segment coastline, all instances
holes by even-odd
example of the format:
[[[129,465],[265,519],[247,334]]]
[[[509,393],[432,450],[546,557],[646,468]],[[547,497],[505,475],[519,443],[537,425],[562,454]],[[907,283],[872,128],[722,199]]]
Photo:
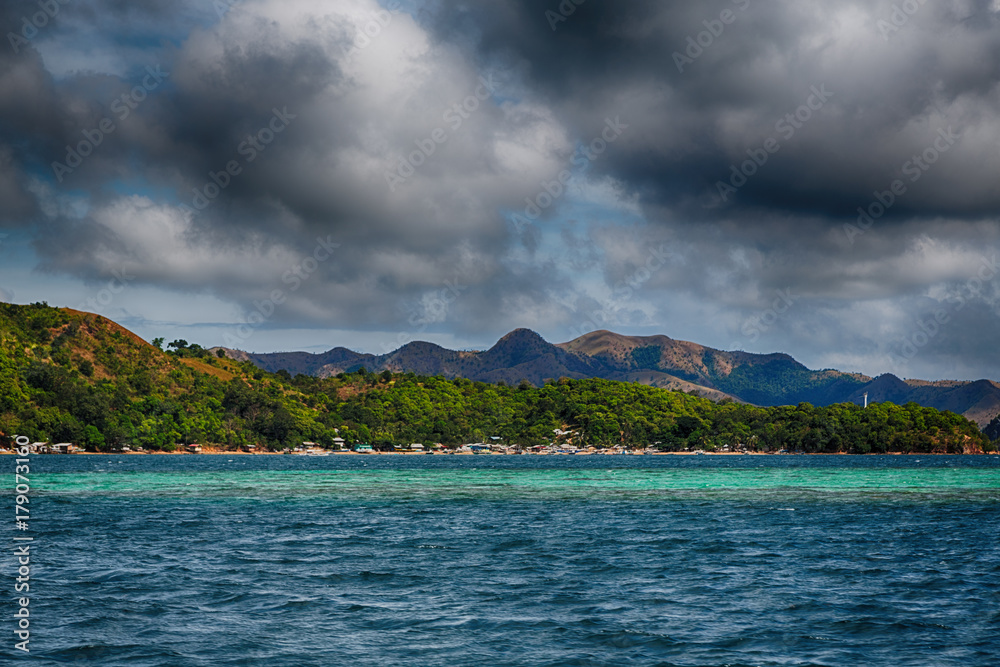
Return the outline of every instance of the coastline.
[[[515,456],[547,456],[551,457],[574,456],[705,456],[725,457],[762,456],[772,457],[797,456],[858,456],[862,457],[875,456],[1000,456],[1000,452],[961,453],[893,452],[854,454],[843,452],[780,453],[774,452],[653,452],[647,453],[641,452],[619,453],[585,452],[572,454],[524,452],[516,454],[490,454],[466,452],[443,452],[439,453],[421,452],[338,452],[334,451],[324,454],[287,454],[283,452],[269,451],[252,452],[219,450],[204,450],[197,453],[180,451],[170,452],[157,451],[129,452],[88,452],[82,451],[65,454],[47,453],[34,456],[176,456],[188,457],[195,456],[280,456],[303,457],[348,456],[366,457],[373,456],[484,456],[496,457]],[[0,455],[16,456],[15,452],[0,450]]]

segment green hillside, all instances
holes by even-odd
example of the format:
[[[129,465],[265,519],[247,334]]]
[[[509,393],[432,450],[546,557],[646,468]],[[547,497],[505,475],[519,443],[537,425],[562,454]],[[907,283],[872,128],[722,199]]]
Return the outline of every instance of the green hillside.
[[[349,383],[363,383],[365,388],[337,407],[344,421],[379,445],[403,442],[439,442],[451,444],[499,435],[505,441],[529,445],[549,443],[555,428],[572,428],[580,434],[574,445],[655,445],[660,449],[674,451],[699,448],[712,450],[742,442],[757,451],[778,451],[874,453],[889,451],[959,453],[989,449],[989,442],[975,424],[956,414],[910,404],[899,406],[889,403],[870,405],[867,410],[851,403],[819,407],[805,405],[765,408],[730,402],[717,403],[690,395],[641,385],[598,379],[564,379],[536,388],[525,382],[516,387],[410,375],[370,374],[363,372],[326,381],[299,375],[292,382],[305,393],[328,392]]]
[[[857,453],[892,451],[969,453],[991,447],[975,424],[958,415],[916,405],[874,404],[866,410],[852,404],[763,408],[729,402],[718,403],[691,395],[635,384],[598,379],[561,379],[537,388],[526,381],[516,386],[406,374],[355,372],[328,378],[265,372],[250,363],[221,358],[198,346],[175,340],[166,353],[109,320],[93,315],[36,304],[29,306],[0,305],[0,432],[7,441],[16,433],[35,439],[79,444],[92,451],[110,451],[129,444],[167,451],[184,442],[235,448],[251,445],[277,449],[310,440],[330,447],[338,435],[349,443],[368,442],[382,449],[413,442],[453,445],[499,437],[507,443],[529,446],[550,443],[555,429],[573,430],[574,445],[654,445],[664,450],[711,449],[742,443],[758,451],[852,452]]]
[[[22,306],[0,304],[0,432],[7,435],[20,434],[39,440],[76,443],[91,450],[115,449],[127,444],[170,450],[178,443],[212,443],[236,447],[251,444],[276,444],[294,437],[308,438],[334,437],[333,426],[319,422],[324,414],[307,406],[308,400],[251,365],[211,357],[197,346],[166,354],[111,321],[94,315],[37,304]]]
[[[866,382],[835,371],[813,371],[792,359],[777,354],[774,358],[763,363],[735,365],[731,372],[725,374],[715,371],[720,364],[713,362],[707,365],[714,371],[709,376],[712,385],[727,393],[735,395],[746,401],[759,405],[772,405],[795,404],[802,402],[825,404],[836,402],[836,398],[859,393]],[[706,357],[711,358],[719,354],[733,355],[733,353],[706,352]]]

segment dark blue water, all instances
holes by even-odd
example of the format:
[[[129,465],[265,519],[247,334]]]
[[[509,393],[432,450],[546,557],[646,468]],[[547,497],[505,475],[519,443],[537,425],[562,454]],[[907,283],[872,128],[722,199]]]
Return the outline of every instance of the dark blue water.
[[[45,664],[152,665],[956,665],[1000,665],[1000,457],[246,457],[77,457],[33,458],[31,655],[13,650],[12,602],[0,661]],[[13,557],[3,560],[8,601],[13,597]],[[0,463],[13,479],[13,458],[1,457]]]

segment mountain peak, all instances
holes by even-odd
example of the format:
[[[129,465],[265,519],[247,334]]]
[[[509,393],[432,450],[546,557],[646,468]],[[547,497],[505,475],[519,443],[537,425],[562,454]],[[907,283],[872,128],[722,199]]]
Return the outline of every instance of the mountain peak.
[[[437,344],[425,341],[414,341],[404,345],[391,354],[401,356],[406,353],[413,354],[425,354],[443,351],[445,348]]]
[[[880,387],[889,387],[903,389],[908,387],[905,382],[895,375],[891,373],[885,373],[875,378],[869,385],[869,387],[875,386]]]
[[[535,343],[547,343],[541,335],[531,329],[525,328],[519,328],[510,332],[504,336],[498,341],[497,345],[507,342],[526,343],[526,342]]]
[[[879,376],[862,388],[862,391],[869,393],[871,402],[884,402],[905,403],[912,390],[912,388],[892,373],[886,373]]]
[[[537,333],[529,329],[519,328],[502,337],[494,346],[484,353],[485,358],[503,362],[511,366],[515,366],[546,352],[548,348],[556,349]]]

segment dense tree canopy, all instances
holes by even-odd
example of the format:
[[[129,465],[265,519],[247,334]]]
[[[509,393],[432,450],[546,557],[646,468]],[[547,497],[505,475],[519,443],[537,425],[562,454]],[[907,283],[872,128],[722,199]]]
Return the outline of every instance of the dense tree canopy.
[[[181,443],[280,448],[311,441],[330,447],[338,436],[348,443],[366,442],[382,449],[413,442],[454,445],[497,438],[506,443],[530,446],[551,443],[556,429],[573,432],[563,438],[583,446],[654,446],[662,450],[711,449],[740,445],[754,451],[853,452],[968,452],[990,447],[988,439],[965,417],[913,404],[837,405],[817,408],[809,404],[764,408],[730,402],[716,403],[696,396],[634,384],[595,379],[551,381],[538,389],[525,381],[515,386],[361,370],[325,380],[281,371],[274,374],[209,353],[201,346],[174,340],[166,353],[103,318],[36,305],[26,306],[0,305],[0,433],[75,444],[97,451],[114,450],[126,444],[168,450]]]

